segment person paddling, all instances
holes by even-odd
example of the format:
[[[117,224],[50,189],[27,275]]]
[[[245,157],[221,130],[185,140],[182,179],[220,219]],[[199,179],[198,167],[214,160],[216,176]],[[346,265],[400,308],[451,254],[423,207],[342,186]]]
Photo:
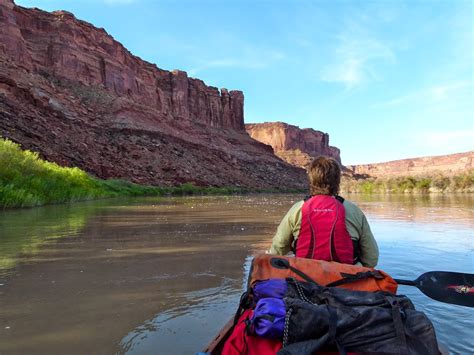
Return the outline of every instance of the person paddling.
[[[301,257],[374,267],[377,265],[379,253],[377,244],[364,213],[353,203],[344,199],[338,195],[341,177],[341,170],[338,162],[331,158],[321,156],[313,160],[308,170],[309,186],[311,195],[304,200],[296,203],[292,206],[282,220],[273,239],[269,254],[285,255],[293,251],[296,257]]]

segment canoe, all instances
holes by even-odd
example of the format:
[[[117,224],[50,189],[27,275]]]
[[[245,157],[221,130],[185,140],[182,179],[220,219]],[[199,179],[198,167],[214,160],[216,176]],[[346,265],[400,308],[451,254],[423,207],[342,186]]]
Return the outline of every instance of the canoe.
[[[221,354],[225,342],[228,338],[232,332],[234,324],[234,320],[232,317],[222,328],[219,332],[209,343],[202,351],[204,354],[215,355]]]
[[[363,286],[371,291],[381,290],[395,294],[397,283],[415,286],[421,290],[424,294],[436,300],[448,303],[474,307],[473,300],[464,293],[454,292],[448,287],[448,292],[445,285],[464,285],[467,276],[474,277],[468,274],[447,272],[427,272],[414,281],[393,279],[388,274],[375,270],[385,276],[382,280],[378,278],[359,279]],[[304,280],[308,279],[314,283],[325,282],[324,285],[335,284],[334,280],[320,280],[323,276],[329,278],[333,274],[329,272],[334,264],[318,260],[310,260],[267,255],[257,255],[252,262],[251,275],[258,280],[266,280],[274,278],[284,279],[288,277],[293,277],[293,273],[299,276],[303,275]],[[224,325],[213,339],[206,346],[199,355],[207,354],[212,355],[221,354],[225,344],[234,330],[234,317]],[[345,275],[356,276],[363,272],[363,275],[374,270],[350,265],[337,264],[338,270],[334,272],[337,281],[341,276],[343,271]],[[438,343],[438,348],[440,355],[450,354],[446,347]],[[329,349],[325,354],[338,354],[337,349]],[[348,272],[340,269],[341,268],[356,268]],[[436,349],[436,343],[431,342],[431,350]],[[308,270],[313,273],[311,277],[306,274]],[[425,278],[429,279],[432,283],[426,282]],[[249,285],[252,281],[249,275]],[[394,284],[395,290],[390,289]]]
[[[208,344],[201,352],[195,355],[218,355],[222,353],[222,350],[227,339],[228,339],[232,332],[234,324],[234,318],[231,318],[221,329],[218,333]],[[439,355],[449,355],[449,350],[445,345],[438,342]],[[326,354],[331,354],[331,352],[323,352]],[[333,354],[338,354],[338,352],[334,352]]]
[[[218,355],[222,353],[223,348],[226,341],[232,333],[234,325],[234,318],[231,318],[223,327],[219,332],[207,346],[201,352],[195,355]],[[336,355],[340,353],[336,351],[324,351],[319,354],[330,355]],[[354,353],[348,352],[349,355],[356,354]],[[441,355],[450,355],[448,353]]]

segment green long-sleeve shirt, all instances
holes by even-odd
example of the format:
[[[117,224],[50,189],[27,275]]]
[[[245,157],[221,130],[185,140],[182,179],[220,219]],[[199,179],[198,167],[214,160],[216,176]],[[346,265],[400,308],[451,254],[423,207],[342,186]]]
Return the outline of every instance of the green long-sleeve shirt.
[[[345,200],[343,204],[345,209],[346,221],[346,227],[352,239],[359,242],[360,254],[359,259],[363,266],[370,267],[374,267],[377,265],[379,253],[378,247],[367,220],[364,214],[359,207],[349,201]],[[291,251],[292,246],[297,239],[300,231],[302,215],[302,208],[304,201],[299,201],[293,205],[282,220],[272,241],[272,245],[270,251],[271,254],[284,255]]]

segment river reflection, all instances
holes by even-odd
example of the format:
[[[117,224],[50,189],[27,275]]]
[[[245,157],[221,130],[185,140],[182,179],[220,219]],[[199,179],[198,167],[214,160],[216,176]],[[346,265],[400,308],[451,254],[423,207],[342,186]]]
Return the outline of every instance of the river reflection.
[[[247,274],[251,256],[268,248],[277,224],[292,203],[301,197],[293,195],[259,195],[226,197],[149,198],[101,201],[64,206],[52,206],[34,209],[0,212],[0,354],[33,353],[55,354],[64,353],[191,354],[202,348],[235,311]],[[473,261],[473,200],[471,196],[357,196],[351,196],[366,212],[381,249],[380,268],[399,278],[414,279],[425,271],[436,270],[474,272]],[[400,286],[400,291],[410,296],[418,308],[425,311],[435,324],[440,340],[448,344],[452,353],[469,353],[474,347],[472,337],[473,315],[472,309],[440,303],[429,299],[414,288]]]

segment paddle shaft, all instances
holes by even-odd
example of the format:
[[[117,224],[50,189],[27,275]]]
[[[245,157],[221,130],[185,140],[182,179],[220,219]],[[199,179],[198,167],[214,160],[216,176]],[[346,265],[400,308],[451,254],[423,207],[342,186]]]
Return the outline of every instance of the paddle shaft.
[[[415,281],[399,279],[393,279],[398,283],[396,284],[402,285],[417,286],[416,282]]]

